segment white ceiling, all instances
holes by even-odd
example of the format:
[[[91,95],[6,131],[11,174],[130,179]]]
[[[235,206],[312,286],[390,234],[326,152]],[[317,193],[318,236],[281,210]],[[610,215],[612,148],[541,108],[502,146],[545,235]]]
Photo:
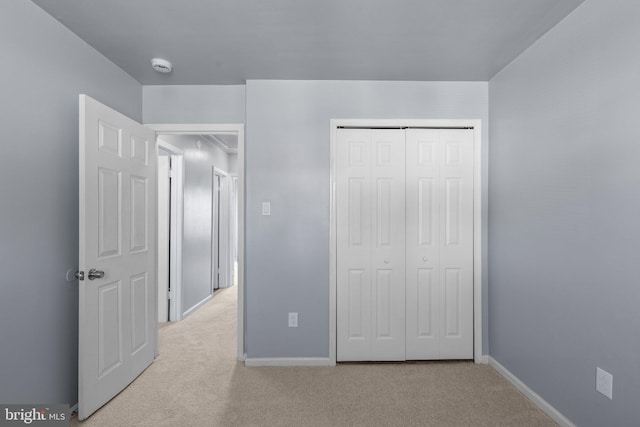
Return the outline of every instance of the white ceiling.
[[[487,81],[585,0],[95,0],[32,0],[37,4],[141,83],[146,84],[243,84],[248,79],[378,80],[436,81]],[[174,72],[162,76],[151,69],[150,60],[154,57],[163,57],[173,62]]]

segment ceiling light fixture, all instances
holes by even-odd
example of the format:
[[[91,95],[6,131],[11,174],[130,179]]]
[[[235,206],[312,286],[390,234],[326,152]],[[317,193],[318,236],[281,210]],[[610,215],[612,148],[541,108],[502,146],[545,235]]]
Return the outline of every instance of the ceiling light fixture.
[[[172,70],[172,63],[167,60],[160,58],[153,58],[151,61],[152,66],[154,70],[160,73],[170,73]]]

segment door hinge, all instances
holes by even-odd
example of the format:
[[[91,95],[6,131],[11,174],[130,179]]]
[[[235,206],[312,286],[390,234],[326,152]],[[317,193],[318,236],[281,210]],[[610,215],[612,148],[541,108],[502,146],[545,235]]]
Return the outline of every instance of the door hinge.
[[[173,169],[169,169],[168,174],[170,179],[171,178],[175,178],[175,171]]]
[[[170,289],[167,294],[167,297],[170,301],[173,297],[172,296],[172,292]]]

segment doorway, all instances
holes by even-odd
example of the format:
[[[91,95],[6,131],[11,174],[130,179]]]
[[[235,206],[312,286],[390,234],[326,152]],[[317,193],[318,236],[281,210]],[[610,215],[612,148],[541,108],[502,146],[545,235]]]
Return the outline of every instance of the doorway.
[[[226,167],[232,168],[237,179],[237,194],[225,196],[227,205],[233,196],[237,199],[237,220],[237,232],[234,236],[227,238],[226,246],[230,246],[231,242],[237,242],[237,261],[238,265],[237,282],[238,295],[237,326],[238,330],[237,353],[238,360],[245,360],[244,339],[244,313],[245,309],[244,296],[244,256],[243,249],[244,213],[243,187],[244,183],[244,124],[151,124],[147,125],[158,134],[171,136],[182,135],[198,136],[200,140],[197,145],[197,150],[192,150],[188,157],[185,151],[184,158],[189,157],[197,161],[205,150],[205,144],[212,144],[220,148],[233,151],[235,155],[233,161],[230,160],[228,166],[224,166],[219,170],[231,181]],[[205,205],[200,202],[197,207],[201,213],[204,207],[209,212],[207,229],[211,226],[211,237],[214,237],[215,221],[214,217],[216,194],[214,190],[214,180],[216,168],[209,166],[208,173],[208,185],[209,197]],[[210,299],[214,284],[214,269],[213,264],[216,244],[214,238],[209,238],[207,254],[209,266],[206,273],[207,289]],[[195,306],[181,298],[178,320],[189,314],[207,300],[196,301]],[[173,298],[174,289],[178,298],[184,295],[184,289],[180,290],[179,285],[170,289]],[[233,261],[232,255],[227,255],[225,265]],[[204,250],[197,254],[203,262]],[[202,228],[203,223],[201,217],[197,228]],[[201,173],[198,183],[204,184]],[[229,272],[233,268],[227,268],[227,276],[232,276]],[[180,175],[184,178],[186,165]],[[233,141],[237,144],[235,148],[230,146]],[[199,189],[200,196],[204,194],[202,191],[202,185]],[[227,210],[227,217],[231,216],[229,212],[233,206]],[[183,266],[181,274],[187,274]],[[231,230],[235,228],[228,225],[226,228]],[[205,201],[204,197],[198,200]],[[186,217],[183,221],[186,226]],[[200,172],[205,173],[201,168]],[[224,282],[229,283],[228,279]],[[185,259],[183,255],[183,264]]]
[[[415,227],[405,224],[405,205],[410,210],[413,196],[430,196],[425,188],[422,193],[412,187],[406,190],[411,195],[405,200],[405,173],[404,135],[408,128],[455,129],[466,129],[470,135],[468,156],[472,160],[467,181],[472,183],[465,199],[471,214],[466,226],[469,237],[468,260],[465,269],[470,288],[466,295],[467,303],[466,322],[469,338],[465,345],[464,358],[472,358],[479,363],[485,361],[482,356],[481,209],[481,132],[479,120],[331,120],[331,227],[330,340],[330,356],[332,364],[340,360],[396,360],[441,358],[422,351],[423,356],[408,355],[407,351],[415,353],[421,345],[405,347],[405,332],[417,325],[419,313],[405,313],[405,308],[414,304],[416,287],[411,282],[417,274],[424,274],[430,269],[405,263],[405,256],[414,255],[412,245],[396,239],[393,243],[384,239],[374,242],[364,242],[368,237],[361,234],[366,227],[376,227],[375,234],[379,237],[402,235],[402,240],[413,241],[416,234]],[[381,136],[381,143],[375,145],[376,164],[365,165],[368,150],[373,150],[373,145],[355,144],[345,151],[340,145],[340,128],[351,128],[352,132],[365,132],[359,138],[366,141],[369,131]],[[344,268],[345,240],[357,239],[362,253],[352,255],[361,258],[363,264],[374,261],[382,263],[379,268]],[[340,190],[346,185],[353,185],[353,197],[369,192],[373,196],[365,204],[372,207],[359,210],[357,202],[341,213],[341,206],[348,202],[349,193]],[[350,179],[344,170],[340,175],[340,156],[353,160],[354,167],[361,167],[368,179]],[[345,324],[352,328],[353,352],[338,356],[337,348],[347,342],[340,335]],[[445,147],[447,151],[442,155],[454,162],[458,162],[462,146],[456,142]],[[367,287],[369,301],[354,307],[352,312],[344,309],[347,302],[363,298],[362,287]],[[452,316],[444,319],[450,338],[460,331],[452,329],[458,319]],[[391,220],[388,227],[381,226],[394,215],[402,219],[402,230],[396,230]],[[463,296],[452,291],[456,286],[451,286],[445,291],[448,305],[457,296]],[[448,280],[452,282],[462,278],[453,268],[446,271]],[[388,168],[376,178],[376,167],[388,162]],[[447,190],[450,195],[463,188],[454,186],[463,182],[458,180]],[[458,215],[455,206],[450,205],[449,220]],[[420,258],[425,265],[434,260],[425,253]],[[362,228],[354,222],[356,217],[364,218]],[[429,335],[426,330],[413,331],[424,337]],[[361,212],[367,209],[371,211],[369,220]],[[340,282],[349,284],[348,289],[338,288]],[[430,154],[425,151],[410,156],[426,156]],[[378,298],[377,292],[389,298]],[[395,200],[400,193],[402,200]],[[395,280],[400,284],[393,288]],[[340,216],[343,220],[341,233]],[[339,256],[340,246],[344,252]],[[389,289],[397,290],[393,295]],[[381,348],[371,350],[376,345]]]

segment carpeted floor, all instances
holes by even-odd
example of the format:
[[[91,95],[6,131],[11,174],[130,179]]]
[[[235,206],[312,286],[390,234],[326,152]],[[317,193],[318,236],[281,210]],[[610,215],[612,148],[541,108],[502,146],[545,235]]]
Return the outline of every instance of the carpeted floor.
[[[163,325],[160,330],[160,356],[136,381],[88,419],[81,423],[74,419],[71,425],[95,426],[397,426],[555,426],[553,422],[488,365],[479,365],[469,362],[435,362],[384,364],[340,364],[335,367],[287,367],[247,368],[236,360],[236,287],[217,292],[213,300],[182,322]]]

